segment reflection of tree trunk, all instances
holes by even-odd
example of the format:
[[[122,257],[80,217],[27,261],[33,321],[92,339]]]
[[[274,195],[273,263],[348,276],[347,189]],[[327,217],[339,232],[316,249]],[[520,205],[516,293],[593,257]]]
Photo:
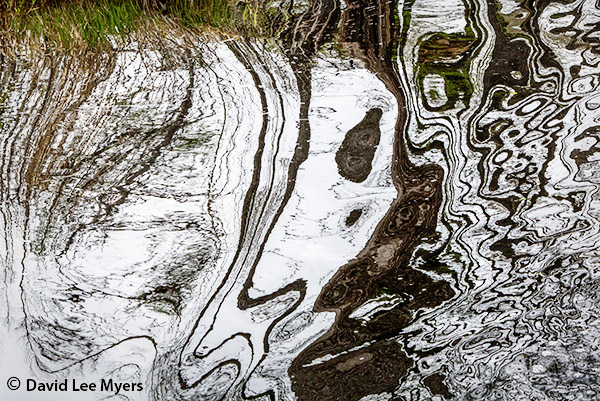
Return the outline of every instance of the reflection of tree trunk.
[[[261,246],[263,247],[292,195],[295,185],[299,167],[308,158],[310,137],[309,111],[311,95],[311,77],[310,62],[322,44],[327,41],[339,18],[339,9],[335,0],[320,0],[314,2],[309,10],[297,18],[291,29],[283,34],[286,54],[296,78],[300,99],[298,137],[295,151],[288,169],[287,180],[287,185],[278,209],[267,231],[267,235]],[[290,313],[304,297],[305,285],[302,281],[293,282],[273,293],[258,299],[253,299],[248,296],[248,290],[251,286],[254,272],[259,261],[259,257],[254,261],[252,269],[246,280],[244,288],[238,299],[238,306],[242,309],[247,309],[266,302],[292,290],[303,292],[301,297],[290,311],[279,318],[278,321]],[[255,165],[255,173],[258,177],[259,171]],[[251,199],[247,197],[246,205],[250,204]]]
[[[414,166],[410,163],[405,148],[403,130],[406,118],[404,100],[392,55],[397,49],[398,27],[395,22],[396,3],[380,1],[372,5],[360,0],[349,1],[343,17],[341,39],[356,57],[364,60],[370,70],[376,73],[397,99],[399,114],[397,121],[392,176],[399,193],[363,250],[357,257],[341,268],[323,289],[314,306],[316,312],[336,311],[335,323],[330,330],[301,353],[289,369],[294,392],[300,400],[357,400],[367,395],[393,391],[413,363],[398,340],[399,333],[411,322],[415,311],[424,307],[434,307],[451,298],[454,293],[447,282],[433,280],[430,276],[409,268],[408,263],[413,251],[422,239],[433,234],[442,197],[443,170],[437,165]],[[398,303],[391,309],[376,313],[366,322],[351,318],[351,314],[367,302],[383,296],[398,299]]]
[[[285,188],[278,196],[272,218],[266,219],[267,208],[273,206],[259,199],[274,197],[276,193],[272,183],[261,182],[261,174],[263,167],[263,156],[269,111],[264,87],[274,85],[274,79],[267,67],[265,73],[270,77],[263,83],[252,60],[260,60],[259,53],[249,57],[254,50],[252,45],[232,42],[228,46],[253,79],[255,88],[260,97],[264,117],[261,132],[258,138],[258,148],[254,158],[253,175],[243,203],[240,236],[236,252],[225,277],[201,313],[196,325],[205,315],[209,306],[214,303],[218,292],[223,290],[231,278],[236,265],[247,263],[251,269],[245,277],[244,285],[237,298],[237,307],[241,310],[247,310],[267,303],[278,297],[292,292],[301,294],[285,313],[273,320],[266,332],[266,339],[275,325],[295,310],[305,297],[306,285],[301,279],[292,282],[272,293],[253,298],[249,294],[249,290],[252,286],[254,274],[267,241],[294,192],[299,168],[307,159],[309,154],[310,134],[309,113],[311,94],[311,61],[321,45],[328,40],[339,19],[339,6],[335,0],[316,0],[305,13],[293,18],[287,30],[281,37],[285,54],[295,77],[300,101],[298,120],[298,135],[293,155],[289,163]],[[179,371],[178,384],[184,391],[196,388],[216,370],[228,364],[239,369],[238,361],[228,360],[199,377],[192,376],[187,377],[184,369]],[[196,354],[190,354],[186,352],[187,347],[197,347],[193,336],[197,334],[194,327],[192,334],[188,339],[178,362],[200,359]],[[248,250],[255,247],[259,249],[257,256],[252,260],[248,258]],[[255,397],[264,395],[274,398],[272,389],[264,394],[260,394]],[[268,341],[264,341],[265,351],[263,358],[268,354]],[[262,187],[266,187],[265,195],[260,193]],[[257,221],[262,225],[257,228]],[[259,233],[264,229],[264,235]]]

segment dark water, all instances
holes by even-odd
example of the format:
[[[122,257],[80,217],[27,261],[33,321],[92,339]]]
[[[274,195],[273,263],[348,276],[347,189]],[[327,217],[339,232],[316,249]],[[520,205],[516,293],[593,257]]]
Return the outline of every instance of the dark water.
[[[102,379],[143,384],[141,391],[42,394],[0,387],[3,400],[536,400],[595,400],[600,398],[599,316],[600,168],[600,7],[595,1],[432,1],[377,2],[323,0],[303,5],[271,4],[279,36],[271,39],[165,36],[164,46],[143,48],[137,45],[112,53],[3,59],[0,80],[0,175],[1,351],[0,376],[50,382],[66,378],[100,383]]]

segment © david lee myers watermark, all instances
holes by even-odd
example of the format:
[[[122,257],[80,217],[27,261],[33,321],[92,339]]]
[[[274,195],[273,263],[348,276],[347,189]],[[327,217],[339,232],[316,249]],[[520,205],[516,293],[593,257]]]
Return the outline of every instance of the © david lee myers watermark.
[[[103,379],[99,382],[85,382],[72,379],[56,380],[52,382],[44,382],[29,378],[25,380],[24,387],[18,377],[12,377],[7,380],[7,387],[11,390],[15,391],[20,388],[29,392],[66,392],[70,391],[75,392],[108,392],[116,395],[121,393],[132,392],[138,392],[143,391],[143,384],[139,382],[118,382],[111,379]]]

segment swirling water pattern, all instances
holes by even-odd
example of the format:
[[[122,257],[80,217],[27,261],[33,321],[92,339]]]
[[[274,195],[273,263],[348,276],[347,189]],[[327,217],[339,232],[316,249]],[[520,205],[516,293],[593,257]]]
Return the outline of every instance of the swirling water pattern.
[[[293,8],[279,40],[190,37],[178,45],[151,50],[135,47],[111,54],[3,60],[1,73],[0,140],[1,314],[2,372],[49,381],[66,378],[103,379],[144,382],[144,392],[119,394],[112,399],[153,400],[594,400],[600,398],[598,284],[600,225],[598,156],[600,149],[599,7],[595,1],[423,0],[380,2],[322,0]],[[44,399],[85,399],[70,393]],[[2,397],[15,397],[2,387]]]

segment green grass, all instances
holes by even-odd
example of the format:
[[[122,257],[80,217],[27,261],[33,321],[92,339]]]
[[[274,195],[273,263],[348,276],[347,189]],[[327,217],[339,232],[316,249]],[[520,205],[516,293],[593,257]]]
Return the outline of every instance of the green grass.
[[[107,45],[109,36],[122,39],[128,33],[136,29],[142,16],[142,10],[138,5],[130,1],[106,1],[94,4],[75,2],[65,4],[55,8],[34,11],[26,15],[16,16],[9,26],[9,30],[19,36],[30,35],[34,38],[43,38],[43,42],[58,48],[70,48],[77,44],[85,43],[88,47],[102,47]]]
[[[31,48],[37,46],[44,50],[101,49],[112,48],[115,43],[126,43],[132,34],[137,34],[138,38],[157,30],[178,28],[189,29],[206,29],[211,27],[223,30],[234,31],[256,27],[258,7],[253,7],[251,3],[245,3],[241,6],[235,5],[234,0],[170,0],[160,3],[156,0],[76,0],[72,1],[28,0],[0,0],[0,38],[4,46],[23,44]]]

